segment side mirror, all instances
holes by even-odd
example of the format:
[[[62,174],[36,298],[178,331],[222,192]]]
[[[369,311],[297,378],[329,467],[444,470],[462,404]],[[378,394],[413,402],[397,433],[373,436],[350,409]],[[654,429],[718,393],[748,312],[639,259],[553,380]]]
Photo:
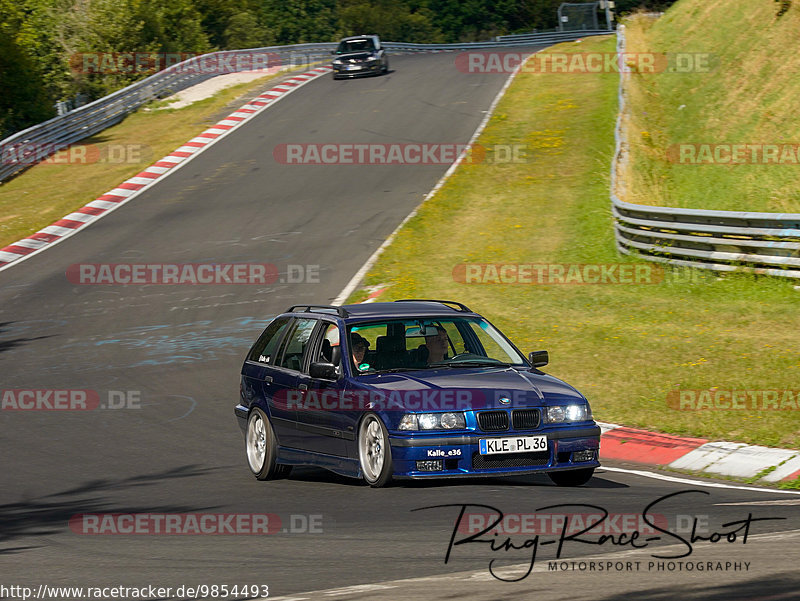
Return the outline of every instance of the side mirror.
[[[330,55],[335,55],[336,53],[335,49],[334,51],[333,49],[330,53],[332,54]]]
[[[336,380],[338,376],[336,368],[332,363],[320,362],[315,362],[310,364],[309,373],[310,377],[315,379]]]
[[[531,364],[534,368],[545,366],[549,363],[549,356],[548,351],[541,350],[543,351],[533,351],[528,355],[528,359]]]

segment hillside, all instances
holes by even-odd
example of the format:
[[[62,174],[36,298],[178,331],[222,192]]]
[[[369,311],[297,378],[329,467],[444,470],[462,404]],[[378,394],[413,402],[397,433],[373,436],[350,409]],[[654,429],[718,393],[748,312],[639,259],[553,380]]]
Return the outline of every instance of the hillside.
[[[629,78],[627,128],[632,158],[625,172],[626,188],[623,199],[644,204],[699,208],[800,213],[800,115],[797,108],[800,95],[800,55],[796,51],[797,33],[800,29],[800,2],[777,2],[770,0],[680,0],[658,19],[643,15],[629,19],[627,29],[628,52],[654,52],[659,66],[653,73],[635,73]]]

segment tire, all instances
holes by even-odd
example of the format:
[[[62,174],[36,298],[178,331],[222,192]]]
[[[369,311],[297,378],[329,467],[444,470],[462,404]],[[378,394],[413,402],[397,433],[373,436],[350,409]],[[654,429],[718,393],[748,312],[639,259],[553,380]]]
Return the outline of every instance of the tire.
[[[391,479],[393,468],[391,452],[387,430],[381,419],[373,413],[367,413],[361,421],[358,434],[359,461],[362,475],[368,484],[374,488],[384,487]]]
[[[285,477],[290,473],[292,466],[280,465],[276,464],[277,452],[277,441],[270,422],[265,413],[260,408],[254,408],[250,414],[248,421],[245,440],[246,448],[246,454],[248,465],[255,478],[259,480],[267,480]]]
[[[586,468],[582,469],[558,472],[551,472],[547,474],[553,483],[559,486],[571,487],[580,486],[586,483],[592,478],[595,468]]]

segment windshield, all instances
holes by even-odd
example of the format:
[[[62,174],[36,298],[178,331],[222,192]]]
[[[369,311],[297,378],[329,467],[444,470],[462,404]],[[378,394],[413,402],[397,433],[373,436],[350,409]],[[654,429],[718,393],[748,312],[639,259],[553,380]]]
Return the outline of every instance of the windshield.
[[[359,39],[357,40],[341,41],[336,51],[337,54],[343,54],[359,52],[370,52],[374,50],[374,46],[371,39]]]
[[[356,325],[349,328],[352,365],[356,374],[362,374],[420,369],[463,368],[467,367],[525,365],[525,360],[491,324],[479,317],[466,318],[426,318],[382,321]]]

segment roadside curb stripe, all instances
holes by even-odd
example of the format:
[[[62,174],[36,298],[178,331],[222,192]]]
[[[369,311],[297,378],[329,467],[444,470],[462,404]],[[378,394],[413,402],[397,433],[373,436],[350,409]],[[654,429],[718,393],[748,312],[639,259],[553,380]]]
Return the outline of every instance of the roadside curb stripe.
[[[691,439],[639,430],[619,426],[602,434],[602,449],[601,454],[612,458],[623,458],[634,461],[638,460],[657,465],[667,465],[693,451],[708,441],[704,439]]]
[[[264,92],[226,117],[116,187],[50,225],[29,236],[0,249],[0,272],[55,245],[128,202],[185,164],[204,150],[260,113],[273,103],[307,83],[331,71],[331,67],[321,66],[301,74],[297,74]]]
[[[772,483],[800,478],[800,450],[779,449],[733,442],[709,441],[705,439],[684,437],[630,428],[614,424],[598,422],[602,429],[600,459],[618,460],[743,478],[752,478],[769,470],[758,480]]]

